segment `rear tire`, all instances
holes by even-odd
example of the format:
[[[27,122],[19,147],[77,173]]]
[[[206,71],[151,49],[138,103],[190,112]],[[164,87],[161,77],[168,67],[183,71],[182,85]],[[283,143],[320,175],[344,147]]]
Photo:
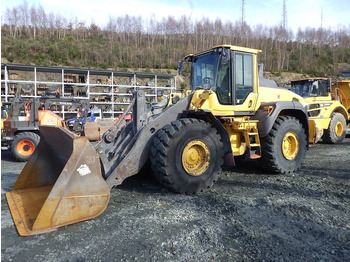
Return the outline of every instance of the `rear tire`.
[[[324,134],[322,137],[322,141],[326,143],[333,144],[339,143],[343,141],[346,135],[346,120],[342,114],[336,112],[332,114],[332,115],[329,127],[328,129],[324,130]]]
[[[11,151],[12,155],[16,161],[23,162],[27,161],[33,153],[37,146],[39,142],[40,138],[36,133],[30,132],[23,132],[18,134],[14,137],[14,138],[11,144]]]
[[[262,154],[260,161],[263,168],[274,173],[290,174],[299,170],[302,164],[304,163],[307,149],[307,139],[305,131],[302,125],[296,118],[289,116],[282,116],[277,118],[269,134],[265,137],[261,138]]]
[[[153,141],[150,158],[153,172],[157,180],[164,186],[176,192],[192,194],[197,193],[212,186],[222,169],[223,161],[223,145],[221,138],[216,129],[209,124],[201,120],[191,119],[182,119],[175,121],[159,130]]]

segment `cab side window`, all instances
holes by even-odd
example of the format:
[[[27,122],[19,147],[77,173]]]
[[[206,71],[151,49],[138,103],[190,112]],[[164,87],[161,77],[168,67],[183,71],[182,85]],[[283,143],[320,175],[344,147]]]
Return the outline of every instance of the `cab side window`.
[[[319,94],[317,95],[322,96],[327,96],[328,90],[327,84],[327,80],[322,80],[320,81],[319,90]]]
[[[249,93],[253,91],[253,56],[250,54],[236,53],[235,56],[235,66],[234,64],[235,70],[235,81],[234,85],[235,91],[235,100],[236,104],[242,104],[245,100]]]

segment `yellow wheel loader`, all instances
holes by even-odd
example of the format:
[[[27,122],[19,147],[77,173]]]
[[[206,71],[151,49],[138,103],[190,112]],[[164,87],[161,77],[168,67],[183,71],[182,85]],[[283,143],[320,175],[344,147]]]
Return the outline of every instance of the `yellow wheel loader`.
[[[191,92],[185,95],[175,93],[156,104],[147,104],[143,90],[134,91],[132,102],[119,121],[104,134],[102,140],[93,147],[85,137],[79,137],[62,128],[44,126],[40,127],[41,138],[37,149],[27,163],[11,191],[6,193],[8,203],[19,234],[24,236],[37,234],[50,231],[59,227],[96,217],[104,211],[109,200],[110,189],[121,184],[126,178],[137,174],[147,161],[150,161],[154,175],[161,184],[173,191],[188,194],[197,193],[211,186],[218,177],[223,165],[234,166],[234,156],[246,156],[261,162],[264,167],[272,173],[290,174],[298,170],[303,164],[308,146],[308,123],[306,105],[301,97],[287,90],[269,87],[270,83],[259,78],[257,56],[260,50],[226,45],[221,45],[195,55],[188,55],[179,65],[180,74],[183,62],[188,62],[191,66]],[[121,121],[132,109],[132,121],[120,129]]]
[[[331,79],[319,77],[317,78],[307,78],[291,81],[291,91],[292,91],[302,96],[308,105],[308,111],[310,130],[310,143],[317,143],[322,138],[323,142],[331,144],[339,143],[343,141],[346,134],[347,124],[349,117],[347,110],[341,102],[332,97],[331,88],[332,84]]]

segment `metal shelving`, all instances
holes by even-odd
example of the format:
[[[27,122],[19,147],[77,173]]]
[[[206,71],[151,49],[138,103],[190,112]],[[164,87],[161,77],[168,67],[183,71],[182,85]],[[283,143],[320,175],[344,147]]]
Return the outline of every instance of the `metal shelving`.
[[[139,89],[145,90],[146,98],[149,102],[157,102],[157,92],[161,90],[166,93],[176,89],[176,75],[135,72],[128,72],[105,70],[53,67],[37,66],[13,64],[1,64],[1,101],[9,102],[16,94],[26,97],[39,97],[43,95],[66,97],[81,100],[86,99],[90,101],[90,105],[103,109],[104,117],[116,117],[123,112],[131,101],[133,91]],[[57,111],[64,119],[69,117],[76,112],[63,106],[60,110]]]

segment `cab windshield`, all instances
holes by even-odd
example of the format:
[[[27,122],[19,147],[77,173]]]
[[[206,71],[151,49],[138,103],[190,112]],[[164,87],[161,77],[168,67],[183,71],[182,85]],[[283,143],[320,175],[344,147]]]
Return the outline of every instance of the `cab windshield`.
[[[215,79],[217,74],[218,66],[219,61],[221,53],[212,51],[214,52],[207,53],[194,58],[192,62],[192,68],[191,90],[200,89],[212,89],[215,85]]]
[[[200,89],[210,89],[216,92],[218,99],[221,104],[232,104],[231,89],[231,65],[230,67],[231,56],[229,50],[222,48],[214,49],[212,52],[204,54],[194,58],[192,61],[192,73],[191,90]]]
[[[300,81],[292,82],[291,85],[291,91],[303,97],[310,97],[323,96],[327,96],[327,81],[325,80],[317,80],[315,81]]]

